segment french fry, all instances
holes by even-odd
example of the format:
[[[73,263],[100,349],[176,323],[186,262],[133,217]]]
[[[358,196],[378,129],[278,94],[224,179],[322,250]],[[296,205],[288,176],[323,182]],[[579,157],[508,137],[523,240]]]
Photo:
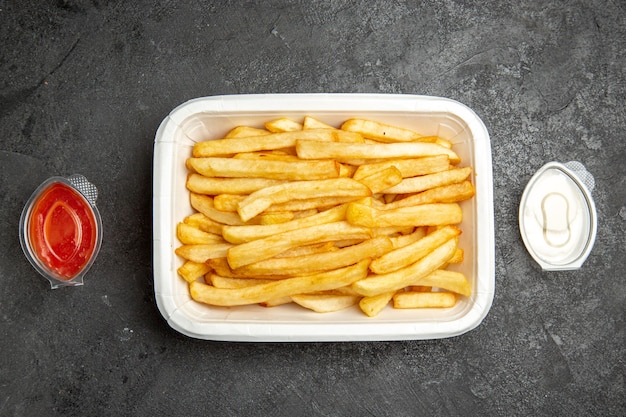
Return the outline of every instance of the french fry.
[[[374,194],[382,192],[391,187],[400,183],[403,179],[400,171],[394,166],[389,167],[362,178],[358,180],[368,187],[371,191]]]
[[[412,243],[397,249],[388,252],[373,260],[370,266],[371,271],[377,274],[385,274],[405,267],[417,261],[427,255],[433,250],[447,241],[460,235],[461,230],[454,226],[446,226]]]
[[[475,189],[469,180],[463,182],[432,188],[428,190],[399,199],[392,202],[383,207],[383,209],[392,209],[413,206],[422,204],[445,203],[452,203],[464,201],[471,198],[475,195]]]
[[[364,279],[355,282],[352,286],[355,291],[364,296],[374,296],[386,292],[396,291],[408,286],[418,283],[421,278],[426,276],[446,263],[449,258],[453,255],[457,245],[456,238],[452,238],[416,262],[404,268],[385,274],[371,275]]]
[[[204,263],[213,258],[222,258],[226,256],[229,249],[233,247],[233,245],[228,243],[215,243],[213,244],[205,244],[183,245],[176,248],[175,253],[182,258],[198,263]]]
[[[241,220],[245,221],[249,220],[272,205],[284,203],[291,200],[300,200],[313,198],[340,197],[352,197],[359,198],[371,195],[371,191],[364,185],[357,181],[347,178],[339,178],[331,180],[319,180],[288,182],[288,183],[267,187],[251,194],[239,204],[238,210]]]
[[[183,222],[177,223],[177,237],[181,243],[186,244],[200,244],[221,243],[225,242],[221,235],[206,232],[196,227]]]
[[[317,253],[298,256],[274,258],[264,260],[239,268],[238,271],[248,275],[262,276],[267,275],[273,275],[279,270],[281,274],[294,275],[303,275],[309,272],[314,272],[335,269],[357,263],[360,260],[370,258],[376,258],[392,250],[393,246],[389,238],[383,237],[376,237],[345,248]]]
[[[261,225],[268,225],[273,224],[284,223],[290,221],[294,219],[294,213],[291,211],[279,211],[275,212],[269,213],[259,215],[259,221]]]
[[[289,222],[271,225],[225,226],[222,231],[222,235],[226,241],[237,244],[243,243],[279,234],[312,226],[341,221],[345,219],[345,215],[347,207],[346,205],[341,205],[311,216],[295,219]]]
[[[389,143],[373,144],[357,143],[335,142],[326,142],[301,138],[296,141],[296,147],[297,155],[303,159],[327,159],[348,160],[352,159],[375,160],[387,158],[415,158],[440,155],[447,155],[451,164],[458,164],[461,158],[452,150],[443,146],[433,143],[416,142],[400,143]]]
[[[222,231],[223,224],[214,221],[209,218],[200,212],[197,212],[183,218],[183,222],[199,229],[206,232],[221,235]]]
[[[439,269],[424,277],[419,280],[419,284],[425,286],[435,287],[466,296],[471,295],[471,286],[464,274],[454,271]]]
[[[381,162],[376,162],[360,165],[356,170],[353,176],[354,179],[358,180],[379,171],[387,168],[392,165],[399,170],[403,178],[412,177],[422,175],[432,174],[438,172],[444,171],[450,168],[450,164],[447,155],[437,155],[428,157],[405,159],[392,159]]]
[[[227,257],[230,267],[234,269],[273,257],[287,250],[298,246],[343,239],[360,239],[365,240],[371,238],[371,231],[367,228],[352,225],[344,221],[335,222],[307,227],[302,229],[285,232],[231,247],[228,251]]]
[[[219,139],[200,142],[194,144],[192,153],[193,157],[200,157],[223,156],[246,152],[264,151],[288,148],[295,146],[297,140],[304,139],[327,142],[338,141],[342,138],[360,136],[359,134],[337,130],[320,129],[312,130],[287,132],[272,133],[265,135],[245,137]]]
[[[244,223],[236,213],[218,211],[214,206],[213,199],[206,195],[202,195],[194,193],[190,193],[190,202],[192,207],[212,220],[219,223],[230,225],[243,225]]]
[[[182,266],[177,269],[178,274],[182,277],[185,281],[190,282],[194,281],[208,273],[211,269],[209,265],[205,263],[199,263],[191,261],[186,261]]]
[[[451,224],[459,224],[462,220],[462,211],[460,207],[457,203],[452,203],[446,204],[442,203],[421,205],[387,210],[381,210],[361,204],[355,203],[349,203],[346,215],[347,220],[352,224],[367,227],[410,226],[435,226]]]
[[[348,267],[326,272],[300,277],[296,277],[238,289],[220,289],[195,281],[189,284],[190,294],[194,300],[208,304],[222,306],[230,306],[263,303],[286,296],[329,290],[346,286],[362,278],[367,274],[368,260],[364,260],[356,264]]]
[[[223,138],[233,138],[248,137],[266,135],[270,133],[269,131],[262,129],[252,127],[248,126],[237,126],[227,133]]]
[[[323,122],[313,117],[309,116],[305,116],[303,122],[303,128],[304,130],[313,129],[334,129],[336,128]]]
[[[457,264],[463,262],[464,258],[464,250],[458,247],[453,256],[448,262],[448,263],[453,264]]]
[[[372,317],[376,316],[388,305],[392,298],[395,293],[394,291],[382,293],[371,297],[366,296],[361,298],[359,302],[359,307],[367,316]]]
[[[309,161],[254,160],[229,158],[209,157],[205,158],[187,158],[187,168],[207,177],[259,178],[263,178],[279,180],[310,180],[335,178],[339,177],[340,169],[339,163],[331,160]]]
[[[412,130],[390,125],[372,120],[355,118],[345,121],[342,125],[340,129],[359,133],[366,138],[374,139],[383,142],[410,142],[430,139],[432,137],[426,137]]]
[[[446,308],[453,307],[456,303],[457,297],[454,293],[448,292],[432,292],[411,291],[407,292],[398,292],[393,297],[393,302],[394,308],[401,309],[428,308]]]
[[[303,126],[299,123],[292,120],[288,118],[280,118],[265,123],[264,125],[267,130],[271,132],[276,132],[297,131],[302,130]]]
[[[292,301],[301,306],[319,313],[326,313],[338,311],[355,305],[359,302],[360,296],[340,294],[300,294],[291,296]]]
[[[281,150],[262,152],[264,151],[254,152],[248,152],[240,153],[233,155],[233,159],[258,160],[274,160],[291,162],[295,162],[302,161],[295,154],[295,148],[292,153],[288,150],[279,151]]]
[[[186,185],[187,189],[193,193],[209,195],[215,195],[228,193],[231,194],[249,194],[265,187],[282,184],[286,182],[285,180],[277,180],[262,178],[211,178],[195,173],[188,174]]]
[[[221,276],[217,274],[211,274],[211,281],[212,285],[216,288],[224,288],[229,289],[250,287],[250,286],[269,283],[273,281],[269,279],[264,280],[260,279],[242,278],[227,277]]]
[[[388,193],[394,193],[398,194],[418,192],[441,186],[458,183],[467,179],[472,171],[471,167],[465,167],[463,168],[456,168],[432,174],[404,179],[398,184],[385,190]]]

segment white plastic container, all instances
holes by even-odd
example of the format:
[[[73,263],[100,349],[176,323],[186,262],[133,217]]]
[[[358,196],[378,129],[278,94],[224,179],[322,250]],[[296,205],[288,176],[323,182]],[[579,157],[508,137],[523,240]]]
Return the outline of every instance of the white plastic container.
[[[495,288],[492,160],[489,135],[483,123],[471,109],[455,101],[443,98],[409,95],[365,94],[266,94],[205,97],[191,100],[174,109],[162,122],[156,134],[154,154],[153,224],[154,285],[158,308],[171,327],[185,335],[199,339],[237,341],[340,341],[434,339],[460,335],[478,326],[487,314],[492,304]],[[369,318],[356,307],[333,313],[320,314],[292,305],[269,308],[254,306],[226,308],[203,305],[190,298],[187,284],[175,271],[183,262],[173,252],[180,244],[176,237],[176,224],[192,212],[185,184],[187,173],[185,162],[196,142],[220,138],[236,125],[261,126],[272,118],[285,117],[300,120],[308,114],[336,127],[350,117],[363,117],[413,129],[425,135],[437,135],[452,142],[456,153],[462,158],[461,166],[473,165],[476,197],[463,203],[464,219],[460,226],[463,231],[459,245],[466,252],[463,264],[449,268],[464,272],[472,286],[472,296],[461,298],[455,307],[448,309],[397,310],[389,306],[375,318]]]

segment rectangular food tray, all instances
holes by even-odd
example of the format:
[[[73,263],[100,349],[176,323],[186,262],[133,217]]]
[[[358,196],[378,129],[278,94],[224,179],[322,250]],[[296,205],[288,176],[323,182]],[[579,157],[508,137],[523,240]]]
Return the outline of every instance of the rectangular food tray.
[[[474,112],[463,104],[444,98],[410,95],[370,94],[264,94],[219,96],[193,99],[175,108],[161,123],[155,136],[153,188],[153,244],[155,296],[159,310],[172,328],[192,338],[228,341],[271,341],[292,342],[315,341],[409,340],[442,338],[460,335],[478,326],[490,310],[495,290],[494,260],[493,184],[490,139],[484,124]],[[459,244],[465,252],[465,261],[449,268],[465,273],[472,287],[472,296],[461,298],[453,308],[437,309],[396,310],[389,306],[375,318],[366,317],[356,306],[339,312],[319,314],[294,305],[266,308],[257,305],[231,308],[206,306],[190,299],[187,283],[175,272],[183,261],[173,253],[180,244],[176,237],[176,224],[192,211],[185,183],[187,174],[185,163],[195,142],[221,138],[232,128],[239,125],[262,127],[264,122],[280,117],[289,117],[299,121],[307,114],[336,127],[349,118],[362,117],[413,129],[424,135],[437,135],[452,142],[454,151],[462,158],[461,166],[473,166],[476,197],[462,203],[464,219],[460,226],[463,232]]]

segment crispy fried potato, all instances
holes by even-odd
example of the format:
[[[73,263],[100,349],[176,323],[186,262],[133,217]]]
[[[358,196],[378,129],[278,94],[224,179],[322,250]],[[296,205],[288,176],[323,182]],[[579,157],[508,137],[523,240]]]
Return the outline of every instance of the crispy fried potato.
[[[363,260],[355,265],[331,271],[301,277],[297,277],[236,289],[220,289],[195,281],[189,284],[190,293],[192,298],[197,301],[213,305],[224,306],[230,306],[262,303],[283,297],[319,291],[331,290],[349,285],[367,275],[368,260]]]
[[[248,137],[266,135],[270,133],[269,131],[262,129],[252,127],[248,126],[237,126],[227,133],[224,138],[233,138]]]
[[[385,274],[405,267],[417,261],[425,256],[433,250],[447,241],[460,235],[461,230],[454,226],[446,226],[412,243],[384,254],[378,258],[373,260],[370,266],[371,271],[377,274]]]
[[[355,291],[360,294],[366,296],[374,296],[385,292],[396,291],[401,289],[407,286],[419,283],[419,280],[444,265],[453,254],[457,246],[456,238],[452,238],[416,262],[404,268],[385,274],[370,275],[366,278],[355,282],[352,286]]]
[[[398,184],[387,189],[386,192],[399,194],[419,192],[437,187],[460,182],[465,180],[468,178],[472,171],[471,167],[465,167],[463,168],[456,168],[432,174],[404,179]]]
[[[433,204],[429,204],[386,210],[381,210],[361,204],[355,203],[349,203],[346,215],[347,220],[352,224],[367,227],[410,226],[435,226],[451,224],[459,224],[462,220],[462,211],[460,207],[457,203],[443,204],[444,203]]]
[[[410,291],[406,292],[398,292],[393,297],[393,302],[394,308],[401,309],[428,308],[448,308],[453,307],[456,303],[457,297],[454,293],[448,292],[431,292]]]
[[[267,130],[271,132],[278,132],[297,131],[302,130],[303,126],[299,123],[292,120],[288,118],[281,118],[266,122],[264,125]]]
[[[297,256],[273,258],[257,262],[237,269],[237,271],[247,275],[255,276],[274,275],[278,270],[281,274],[294,275],[302,275],[313,272],[335,269],[354,264],[363,259],[372,258],[376,258],[392,250],[393,246],[389,238],[385,237],[376,237],[351,246],[336,250]]]
[[[376,144],[333,142],[326,142],[301,138],[296,141],[296,147],[297,155],[303,159],[332,159],[343,160],[360,159],[374,161],[386,158],[416,158],[429,156],[444,155],[448,156],[450,163],[457,164],[460,162],[460,157],[452,150],[443,146],[433,143],[414,142],[404,143],[386,143]]]
[[[366,296],[361,298],[359,302],[359,307],[367,316],[372,317],[376,316],[388,305],[392,298],[395,293],[394,291],[390,291],[392,292],[387,292],[370,297]]]
[[[352,225],[344,221],[323,224],[277,234],[264,238],[244,243],[234,246],[228,251],[227,258],[230,266],[234,269],[273,257],[287,250],[298,246],[343,239],[360,239],[365,240],[372,237],[371,231],[367,228]]]
[[[393,186],[399,184],[402,180],[402,173],[394,166],[390,166],[358,180],[365,185],[371,190],[372,194],[380,193]]]
[[[222,233],[225,240],[232,243],[238,244],[279,234],[312,226],[341,221],[345,219],[345,215],[347,207],[346,205],[341,205],[325,211],[306,217],[295,219],[289,222],[271,225],[224,226]]]
[[[186,261],[182,266],[177,269],[178,274],[182,277],[185,281],[190,282],[194,281],[208,273],[211,269],[209,265],[205,263],[199,263],[191,261]]]
[[[331,180],[317,180],[290,182],[274,186],[267,187],[251,194],[239,204],[238,211],[240,218],[245,222],[273,205],[284,203],[293,200],[299,200],[315,198],[340,197],[350,197],[359,198],[371,195],[369,188],[357,181],[347,178],[339,178]]]
[[[300,294],[291,296],[292,301],[301,306],[319,313],[326,313],[338,311],[355,305],[359,302],[360,296],[341,294]]]
[[[221,235],[216,234],[203,231],[199,228],[188,224],[183,222],[177,224],[177,237],[181,243],[186,244],[200,244],[221,243],[225,243],[225,242]]]
[[[205,158],[188,158],[186,162],[187,168],[207,177],[250,178],[263,178],[279,180],[308,180],[338,178],[340,173],[340,164],[333,160],[303,161],[266,160],[255,160],[212,157]]]
[[[233,247],[233,245],[228,243],[215,243],[213,244],[205,244],[183,245],[176,248],[175,253],[182,258],[198,263],[204,263],[213,258],[222,258],[226,256],[229,249]]]
[[[307,130],[308,129],[336,129],[336,128],[321,121],[311,116],[305,116],[303,122],[303,129]]]
[[[373,174],[390,166],[397,168],[400,172],[403,178],[414,177],[414,176],[431,174],[447,170],[451,167],[447,155],[438,155],[434,156],[408,159],[392,159],[381,162],[377,162],[359,165],[352,177],[357,180]]]
[[[389,203],[382,209],[392,209],[413,206],[422,204],[445,203],[452,203],[464,201],[471,198],[475,195],[475,188],[468,180],[462,182],[433,188]]]
[[[383,142],[410,142],[424,140],[424,139],[428,140],[432,137],[426,137],[412,130],[390,125],[372,120],[355,118],[348,120],[342,124],[341,129],[344,130],[360,133],[363,137]]]
[[[183,222],[199,229],[206,232],[221,235],[222,231],[223,224],[212,220],[200,212],[197,212],[183,218]]]
[[[211,140],[196,143],[193,147],[193,157],[200,157],[223,156],[246,152],[264,151],[288,148],[295,146],[297,140],[304,139],[329,142],[333,141],[348,140],[353,137],[362,138],[358,133],[347,132],[338,130],[320,129],[312,130],[287,132],[272,133],[265,135]]]
[[[439,269],[420,279],[418,284],[426,286],[435,287],[463,295],[467,296],[471,295],[471,286],[464,274],[454,271]]]
[[[277,180],[262,178],[211,178],[195,173],[188,174],[186,185],[187,189],[193,193],[209,195],[215,195],[228,193],[231,194],[244,194],[246,195],[266,187],[282,184],[286,182],[285,180]]]

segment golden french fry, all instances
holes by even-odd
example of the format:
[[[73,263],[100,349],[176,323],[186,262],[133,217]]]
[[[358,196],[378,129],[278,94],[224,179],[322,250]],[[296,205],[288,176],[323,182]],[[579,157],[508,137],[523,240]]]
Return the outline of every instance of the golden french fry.
[[[284,296],[286,297],[282,297],[275,299],[274,299],[259,303],[258,304],[263,307],[274,307],[291,303],[292,301],[291,297],[289,296]]]
[[[186,186],[189,191],[199,194],[214,195],[229,193],[230,194],[249,194],[265,187],[281,184],[287,182],[284,180],[278,180],[263,178],[211,178],[195,173],[190,173],[187,178]]]
[[[318,129],[314,130],[272,133],[266,135],[210,140],[196,143],[193,147],[193,157],[204,157],[230,155],[245,152],[251,152],[272,150],[288,148],[295,146],[297,140],[304,139],[320,141],[338,141],[342,138],[353,136],[361,137],[356,133],[348,132],[337,130]]]
[[[438,155],[428,157],[405,159],[392,159],[381,162],[376,162],[359,165],[353,176],[354,179],[358,180],[384,169],[393,166],[399,170],[403,178],[412,177],[422,175],[432,174],[438,172],[444,171],[450,168],[449,160],[447,155]]]
[[[464,258],[464,250],[458,247],[455,253],[452,258],[448,261],[448,263],[453,264],[457,264],[463,262]]]
[[[296,277],[238,289],[220,289],[195,281],[189,284],[190,293],[192,298],[197,301],[212,305],[225,306],[230,306],[263,303],[278,298],[319,291],[331,290],[349,285],[367,275],[368,260],[363,260],[355,265],[331,271],[300,277]]]
[[[201,230],[210,233],[221,235],[222,231],[223,224],[210,219],[202,213],[196,212],[184,218],[183,222],[192,226],[196,227]]]
[[[396,236],[390,238],[392,242],[394,249],[398,249],[408,245],[417,241],[424,237],[426,234],[425,227],[417,227],[412,233]]]
[[[220,194],[213,197],[213,202],[214,208],[220,211],[227,212],[231,212],[236,213],[239,203],[245,199],[248,195],[226,194]]]
[[[440,268],[453,255],[457,245],[456,238],[452,238],[416,262],[404,268],[385,274],[371,275],[354,283],[352,286],[356,292],[364,296],[372,296],[387,292],[399,290],[413,284],[418,283],[421,278]]]
[[[255,275],[260,277],[266,275],[273,275],[278,272],[282,274],[293,275],[302,275],[313,272],[335,269],[354,264],[363,259],[372,258],[376,258],[392,250],[392,244],[388,237],[376,237],[351,246],[336,250],[298,256],[274,258],[264,260],[236,269],[240,272],[246,275]]]
[[[268,279],[264,280],[260,279],[243,278],[227,277],[221,276],[217,274],[211,274],[211,281],[212,285],[216,288],[228,288],[228,289],[249,287],[255,285],[268,283],[274,281]]]
[[[288,118],[280,118],[264,123],[265,128],[271,132],[276,132],[297,131],[302,130],[303,126],[299,123],[292,120]]]
[[[452,150],[443,146],[433,143],[416,142],[400,143],[383,143],[377,144],[334,142],[325,142],[317,140],[302,139],[297,139],[296,146],[297,155],[303,159],[330,159],[347,160],[351,159],[376,160],[387,158],[415,158],[440,155],[447,155],[449,159],[450,163],[456,164],[460,163],[460,157]]]
[[[182,277],[185,281],[190,282],[194,281],[208,273],[211,269],[209,265],[205,263],[199,263],[191,261],[187,261],[177,269],[178,274]]]
[[[426,137],[412,130],[390,125],[372,120],[355,118],[345,121],[342,125],[340,129],[359,133],[366,138],[373,139],[383,142],[407,142],[418,141],[431,138],[432,137]]]
[[[227,133],[224,138],[233,138],[248,137],[266,135],[270,133],[269,131],[262,129],[252,127],[248,126],[237,126]]]
[[[464,274],[454,271],[439,269],[424,277],[418,280],[420,285],[435,287],[456,293],[466,296],[471,296],[471,286]]]
[[[206,232],[197,227],[196,227],[183,222],[177,224],[177,237],[181,243],[186,244],[200,244],[221,243],[225,242],[221,235]]]
[[[394,308],[401,309],[428,308],[446,308],[453,307],[456,303],[457,299],[455,294],[450,292],[431,292],[410,291],[406,292],[398,292],[393,297],[393,302]]]
[[[269,151],[265,152],[261,151],[257,152],[250,152],[240,153],[233,155],[233,159],[256,160],[274,160],[291,162],[295,162],[302,161],[295,154],[285,151],[274,150],[276,151]]]
[[[358,199],[358,197],[346,196],[342,196],[338,197],[320,197],[289,201],[278,204],[273,204],[264,211],[266,213],[270,213],[284,211],[299,211],[318,210],[323,211],[330,208],[347,203],[353,202]]]
[[[340,294],[300,294],[291,296],[292,301],[301,306],[319,313],[326,313],[338,311],[356,305],[361,297],[352,295]]]
[[[395,293],[396,292],[392,291],[369,297],[366,296],[361,298],[359,302],[359,307],[367,316],[372,317],[376,316],[388,305],[392,298]]]
[[[332,180],[323,180],[297,181],[264,188],[251,194],[239,204],[238,210],[241,220],[245,221],[249,220],[273,205],[285,203],[291,200],[299,200],[315,198],[340,197],[353,197],[358,198],[371,195],[371,191],[364,185],[357,181],[347,178],[337,178]]]
[[[399,194],[419,192],[437,187],[461,182],[467,179],[472,171],[471,167],[466,167],[462,168],[457,168],[422,176],[407,178],[404,179],[398,184],[385,190],[388,193],[394,193]]]
[[[273,224],[284,223],[293,220],[295,216],[292,211],[277,211],[275,212],[267,213],[259,215],[259,221],[261,225],[268,225]]]
[[[311,116],[305,116],[303,122],[303,129],[307,130],[308,129],[334,129],[336,128],[332,126],[323,122],[322,121]]]
[[[214,207],[213,199],[206,195],[202,195],[194,193],[190,193],[190,202],[192,207],[212,220],[223,224],[232,225],[243,225],[244,223],[236,213],[226,212],[218,210]]]
[[[420,292],[432,292],[432,286],[422,285],[414,285],[407,287],[408,292],[409,291]]]
[[[204,263],[210,259],[215,258],[222,258],[226,256],[229,249],[233,247],[233,245],[228,243],[216,243],[212,244],[205,244],[183,245],[176,248],[175,253],[182,258],[198,263]]]
[[[228,252],[227,257],[230,267],[234,269],[273,257],[289,249],[299,246],[343,239],[367,239],[371,238],[371,231],[367,228],[352,225],[344,221],[336,222],[312,226],[305,228],[286,232],[234,246]]]
[[[188,158],[186,162],[189,169],[207,177],[261,178],[280,180],[310,180],[335,178],[339,177],[340,169],[339,163],[331,160],[305,161],[257,160],[213,157],[205,158]]]
[[[387,210],[381,210],[361,204],[355,203],[349,203],[346,213],[346,219],[352,224],[367,227],[410,226],[434,226],[452,224],[459,224],[462,220],[462,211],[460,207],[457,203],[452,203],[446,204],[442,203],[421,205]]]
[[[370,266],[371,271],[377,274],[385,274],[405,267],[419,260],[438,247],[449,240],[460,235],[461,230],[454,226],[446,226],[412,243],[384,254],[378,258],[373,260]]]
[[[362,178],[358,180],[369,188],[373,194],[382,192],[391,187],[400,183],[403,179],[400,171],[395,166],[391,166]]]
[[[347,205],[341,205],[331,209],[306,217],[299,218],[285,223],[270,225],[225,226],[222,231],[222,235],[226,241],[237,244],[264,238],[275,235],[312,226],[341,221],[345,218]]]
[[[468,181],[463,181],[463,182],[437,187],[403,198],[394,201],[386,205],[383,209],[391,209],[418,205],[422,204],[443,203],[451,203],[460,202],[472,198],[475,194],[475,187]]]

